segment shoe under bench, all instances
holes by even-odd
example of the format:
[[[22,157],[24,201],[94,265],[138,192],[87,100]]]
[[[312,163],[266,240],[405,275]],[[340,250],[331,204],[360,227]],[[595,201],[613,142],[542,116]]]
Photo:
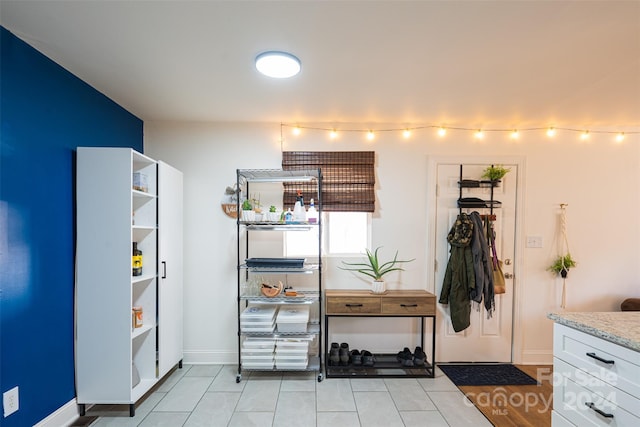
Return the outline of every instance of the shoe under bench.
[[[394,378],[413,377],[421,377],[434,378],[435,368],[435,361],[436,299],[435,295],[423,290],[389,290],[382,294],[376,294],[366,290],[327,290],[325,294],[324,333],[325,369],[327,378],[380,377]],[[425,324],[427,317],[432,320],[431,349],[430,356],[424,366],[405,367],[398,361],[395,354],[374,354],[375,362],[373,366],[352,365],[342,366],[329,365],[329,352],[330,320],[334,317],[377,317],[387,318],[406,317],[419,318],[420,345],[425,353]]]

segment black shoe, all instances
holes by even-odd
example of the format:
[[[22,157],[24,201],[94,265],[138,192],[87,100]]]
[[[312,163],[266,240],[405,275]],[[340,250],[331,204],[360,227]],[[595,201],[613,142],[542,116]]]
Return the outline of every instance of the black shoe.
[[[397,360],[400,362],[402,366],[409,367],[414,365],[413,360],[413,356],[410,351],[409,348],[405,347],[402,352],[398,352],[397,356]]]
[[[354,365],[362,365],[363,361],[362,358],[362,354],[356,349],[355,349],[350,352],[350,356],[351,362]]]
[[[349,365],[350,356],[349,351],[349,347],[347,343],[342,343],[340,344],[339,353],[339,357],[340,365],[345,366]]]
[[[331,347],[329,355],[329,365],[331,366],[335,366],[339,365],[340,360],[339,351],[339,344],[337,343],[331,343]]]
[[[416,366],[424,366],[427,360],[427,357],[421,347],[417,346],[415,349],[413,356],[413,364]]]
[[[363,350],[362,353],[362,362],[364,366],[373,366],[375,362],[375,359],[371,352],[367,351],[368,350]]]

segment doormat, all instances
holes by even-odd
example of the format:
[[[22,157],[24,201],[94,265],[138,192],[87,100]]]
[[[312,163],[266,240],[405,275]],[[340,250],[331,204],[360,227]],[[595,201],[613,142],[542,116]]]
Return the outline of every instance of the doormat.
[[[457,386],[473,386],[496,385],[537,385],[538,383],[535,379],[530,376],[511,364],[455,364],[449,365],[439,364],[438,366],[451,380]]]

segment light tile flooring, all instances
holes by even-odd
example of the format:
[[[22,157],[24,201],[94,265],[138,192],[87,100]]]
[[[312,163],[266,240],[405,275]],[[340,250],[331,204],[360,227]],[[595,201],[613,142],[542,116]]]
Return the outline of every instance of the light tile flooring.
[[[384,379],[380,378],[326,379],[317,383],[315,372],[285,373],[243,372],[242,382],[236,383],[237,366],[228,365],[186,365],[181,369],[177,369],[158,386],[136,409],[136,417],[128,418],[128,406],[96,406],[87,411],[87,415],[100,416],[90,427],[121,426],[126,427],[135,426],[148,427],[153,426],[184,427],[208,426],[247,427],[251,426],[334,427],[452,426],[491,426],[491,424],[441,371],[436,368],[436,378],[418,378]]]

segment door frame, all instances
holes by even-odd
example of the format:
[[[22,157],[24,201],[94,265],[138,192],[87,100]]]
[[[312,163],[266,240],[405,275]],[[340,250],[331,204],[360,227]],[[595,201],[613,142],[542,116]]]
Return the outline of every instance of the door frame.
[[[469,156],[435,155],[427,157],[427,252],[430,256],[430,263],[426,264],[435,267],[436,207],[437,199],[436,195],[437,169],[438,164],[464,164],[468,163],[481,164],[515,164],[518,168],[516,179],[516,198],[514,244],[514,275],[512,319],[511,356],[512,363],[522,363],[524,343],[522,320],[522,311],[523,297],[521,291],[526,283],[520,272],[524,271],[523,265],[524,261],[524,199],[526,157],[512,155],[502,156]],[[434,272],[429,273],[430,268],[427,270],[427,287],[433,293],[436,289],[435,276]],[[447,266],[439,266],[440,269]]]

